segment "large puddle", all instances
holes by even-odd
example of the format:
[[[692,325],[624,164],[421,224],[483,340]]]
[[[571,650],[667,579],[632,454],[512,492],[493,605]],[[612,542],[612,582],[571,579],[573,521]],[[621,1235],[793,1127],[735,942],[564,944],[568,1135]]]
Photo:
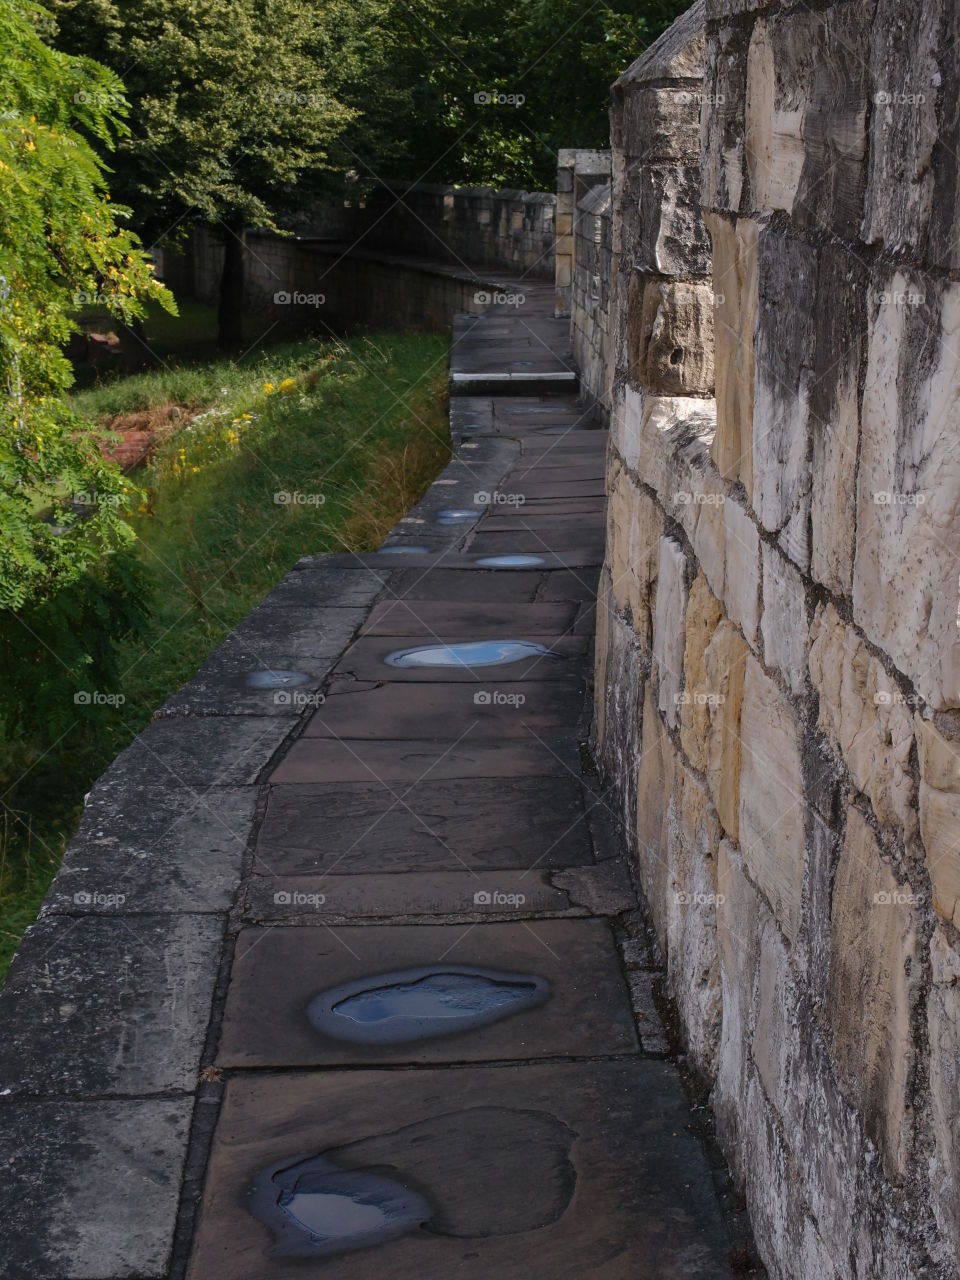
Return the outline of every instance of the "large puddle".
[[[513,554],[511,555],[499,555],[479,558],[476,562],[477,566],[495,568],[526,568],[540,566],[546,563],[543,557],[533,555]]]
[[[395,1113],[385,1112],[373,1096],[365,1135],[357,1140],[287,1156],[257,1174],[248,1204],[253,1214],[271,1230],[275,1243],[267,1252],[276,1257],[320,1258],[375,1246],[408,1234],[425,1243],[437,1235],[470,1242],[537,1231],[559,1220],[568,1209],[577,1180],[570,1153],[577,1135],[553,1114],[532,1108],[512,1109],[507,1105],[471,1107],[430,1115],[410,1125],[396,1127]],[[332,1115],[323,1122],[326,1130],[341,1128]],[[425,1254],[423,1274],[434,1274]],[[389,1267],[369,1273],[390,1275]],[[301,1118],[311,1128],[315,1116]]]
[[[437,513],[436,519],[439,524],[452,524],[467,523],[478,519],[481,512],[476,508],[469,509],[445,509]]]
[[[311,676],[301,672],[282,670],[259,670],[248,673],[244,681],[248,688],[263,690],[271,690],[296,687],[309,683]]]
[[[385,664],[400,668],[474,668],[498,665],[505,665],[537,657],[560,657],[541,643],[516,640],[491,640],[416,647],[393,651],[384,658]]]
[[[322,1156],[314,1156],[293,1164],[283,1161],[258,1174],[250,1203],[253,1213],[272,1230],[276,1242],[272,1254],[284,1256],[319,1257],[370,1247],[399,1237],[429,1220],[433,1211],[420,1194],[383,1174],[343,1169]]]
[[[549,982],[539,976],[456,965],[442,965],[399,971],[346,983],[318,994],[307,1007],[307,1017],[315,1028],[327,1036],[352,1043],[394,1045],[471,1030],[541,1004],[549,996]]]

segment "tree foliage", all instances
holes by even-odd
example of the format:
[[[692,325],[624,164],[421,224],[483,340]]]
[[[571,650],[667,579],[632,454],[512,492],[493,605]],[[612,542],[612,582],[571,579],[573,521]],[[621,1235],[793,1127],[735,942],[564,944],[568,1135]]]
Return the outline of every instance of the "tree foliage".
[[[0,433],[0,608],[15,609],[49,598],[84,575],[107,552],[130,538],[124,514],[126,483],[116,468],[102,459],[97,434],[70,410],[64,396],[72,381],[72,369],[62,349],[74,328],[78,301],[94,296],[123,321],[135,321],[150,298],[172,305],[167,292],[152,277],[152,267],[125,223],[128,211],[109,202],[102,163],[89,140],[108,150],[123,131],[123,86],[113,73],[86,58],[69,57],[46,46],[35,29],[44,13],[21,0],[8,0],[0,10],[0,381],[4,390]]]

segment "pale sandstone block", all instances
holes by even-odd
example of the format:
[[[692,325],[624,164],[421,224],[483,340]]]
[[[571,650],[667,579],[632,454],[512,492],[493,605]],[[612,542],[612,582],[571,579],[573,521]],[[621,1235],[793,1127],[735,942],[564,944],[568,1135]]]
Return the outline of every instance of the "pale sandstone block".
[[[639,319],[635,341],[630,342],[635,358],[630,371],[631,380],[640,383],[654,393],[666,396],[712,395],[714,379],[713,294],[709,285],[646,279],[639,303]]]
[[[701,504],[684,499],[699,490],[709,475],[709,449],[716,423],[714,401],[684,397],[664,397],[645,395],[637,403],[641,411],[636,471],[642,480],[654,490],[664,507],[679,521],[690,537]]]
[[[887,1176],[898,1178],[906,1172],[911,1149],[911,1113],[907,1089],[916,1052],[910,1024],[921,978],[916,930],[917,902],[908,885],[900,886],[889,864],[882,857],[873,832],[855,808],[848,810],[847,834],[836,878],[831,925],[831,957],[827,1006],[831,1051],[842,1087],[850,1100],[863,1111],[866,1131],[880,1148]]]
[[[933,904],[937,914],[960,929],[960,744],[949,740],[939,733],[934,724],[916,714],[914,721],[917,739],[921,781],[919,802],[920,830],[933,889]]]
[[[688,595],[686,558],[680,545],[672,538],[664,537],[660,539],[653,641],[653,653],[659,681],[659,708],[671,728],[676,728],[679,722],[680,698],[683,674],[684,638]]]
[[[745,133],[746,160],[754,206],[759,210],[783,210],[790,214],[799,188],[805,155],[801,130],[805,103],[804,86],[796,81],[778,82],[769,20],[762,19],[755,25],[748,52]]]
[[[884,294],[875,296],[862,415],[862,439],[857,500],[857,544],[853,582],[854,620],[912,681],[934,710],[960,706],[960,630],[957,626],[959,592],[955,550],[960,544],[960,435],[955,428],[960,412],[960,285],[949,283],[937,297],[932,281],[914,281],[897,271]]]
[[[722,607],[711,591],[701,571],[692,584],[687,607],[685,644],[683,664],[684,676],[684,690],[681,703],[681,744],[692,765],[701,772],[705,772],[707,761],[707,741],[710,725],[709,703],[711,691],[708,686],[704,659],[707,648],[722,617]]]
[[[927,1021],[930,1046],[930,1086],[935,1148],[935,1166],[931,1171],[932,1203],[938,1224],[955,1259],[960,1251],[960,1197],[956,1194],[960,1180],[960,952],[951,944],[944,930],[937,928],[931,940],[932,988],[928,998]]]
[[[756,647],[760,608],[761,566],[759,533],[753,521],[740,504],[728,498],[723,505],[725,564],[723,596],[728,615],[739,624],[749,644]]]
[[[651,686],[648,682],[643,695],[642,735],[636,797],[636,825],[638,852],[642,881],[661,949],[666,952],[668,940],[664,909],[670,881],[669,840],[670,809],[675,809],[679,799],[676,789],[677,758],[675,750],[658,712]]]
[[[854,628],[845,624],[832,604],[818,607],[810,633],[812,641],[809,662],[811,682],[819,697],[818,727],[823,731],[846,764],[855,785],[870,801],[879,821],[895,828],[908,843],[916,835],[916,794],[909,763],[913,737],[913,722],[906,700]]]
[[[607,516],[607,545],[606,558],[611,577],[613,602],[617,609],[629,611],[639,641],[648,649],[651,641],[651,621],[650,610],[651,586],[656,581],[660,539],[662,532],[662,518],[654,502],[634,482],[628,471],[617,464],[611,477]]]
[[[804,864],[803,788],[798,727],[791,704],[752,655],[747,661],[742,704],[740,737],[742,752],[739,805],[739,840],[747,872],[767,897],[786,936],[792,943],[799,927]]]
[[[723,620],[712,637],[704,655],[705,687],[712,700],[707,704],[710,721],[705,750],[705,771],[710,792],[725,831],[734,840],[739,838],[740,792],[742,762],[741,725],[744,681],[749,650],[735,626],[727,620]]]
[[[669,891],[665,905],[667,944],[667,973],[671,993],[676,1000],[687,1032],[688,1048],[698,1069],[708,1076],[715,1075],[722,1013],[721,989],[716,930],[717,876],[717,852],[721,833],[717,818],[706,792],[679,759],[675,774],[675,803],[668,809],[668,858],[670,873]]]
[[[757,893],[744,874],[739,854],[725,839],[718,848],[718,867],[716,925],[721,981],[722,1017],[715,1083],[712,1098],[720,1139],[736,1176],[742,1184],[748,1172],[745,1147],[744,1110],[748,1068],[748,1051],[752,1030],[752,1013],[759,956],[758,922],[759,904]]]
[[[762,547],[762,566],[763,610],[761,624],[766,665],[778,669],[791,692],[798,695],[804,691],[809,647],[809,621],[803,579],[793,565],[765,542]]]
[[[758,224],[750,219],[741,219],[731,222],[715,214],[705,212],[704,219],[713,242],[714,334],[717,412],[717,427],[711,455],[720,474],[727,481],[742,481],[749,496],[753,487],[752,457],[755,381],[755,331],[758,303]]]

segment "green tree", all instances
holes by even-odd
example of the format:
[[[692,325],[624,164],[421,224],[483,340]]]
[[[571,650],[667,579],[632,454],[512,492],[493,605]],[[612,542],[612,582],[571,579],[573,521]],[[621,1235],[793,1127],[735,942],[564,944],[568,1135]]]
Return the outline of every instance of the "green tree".
[[[220,335],[223,346],[237,346],[241,339],[245,227],[280,229],[283,218],[307,198],[301,181],[326,167],[330,148],[356,114],[336,97],[336,81],[349,74],[359,26],[354,8],[338,0],[204,0],[53,0],[61,47],[75,53],[93,53],[124,76],[133,110],[130,131],[120,142],[116,162],[116,194],[137,209],[137,228],[150,243],[169,240],[198,220],[222,231],[226,251],[220,302]]]
[[[76,327],[72,317],[81,302],[94,296],[126,323],[138,319],[150,299],[172,307],[170,295],[152,276],[152,267],[134,234],[123,225],[129,211],[110,202],[102,164],[90,140],[109,150],[123,133],[124,98],[121,83],[113,73],[89,59],[69,57],[46,46],[37,31],[46,14],[24,0],[6,0],[0,11],[0,379],[4,392],[0,439],[0,609],[16,612],[48,600],[75,583],[132,536],[124,516],[127,486],[118,469],[102,459],[99,434],[70,410],[65,397],[73,374],[62,348]]]

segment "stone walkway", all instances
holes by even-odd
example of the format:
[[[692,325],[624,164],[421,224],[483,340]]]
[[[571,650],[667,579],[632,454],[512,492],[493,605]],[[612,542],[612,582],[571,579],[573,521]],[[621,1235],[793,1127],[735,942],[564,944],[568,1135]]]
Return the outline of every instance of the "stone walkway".
[[[652,1003],[653,962],[637,941],[620,945],[636,900],[608,814],[581,749],[589,728],[595,598],[604,540],[604,432],[588,427],[571,385],[567,322],[552,319],[552,289],[524,285],[525,304],[456,321],[453,363],[453,461],[378,554],[303,560],[99,782],[40,921],[27,935],[3,996],[0,1110],[8,1210],[0,1231],[3,1276],[115,1279],[123,1276],[245,1280],[292,1277],[630,1278],[730,1276],[730,1245],[709,1169]]]

